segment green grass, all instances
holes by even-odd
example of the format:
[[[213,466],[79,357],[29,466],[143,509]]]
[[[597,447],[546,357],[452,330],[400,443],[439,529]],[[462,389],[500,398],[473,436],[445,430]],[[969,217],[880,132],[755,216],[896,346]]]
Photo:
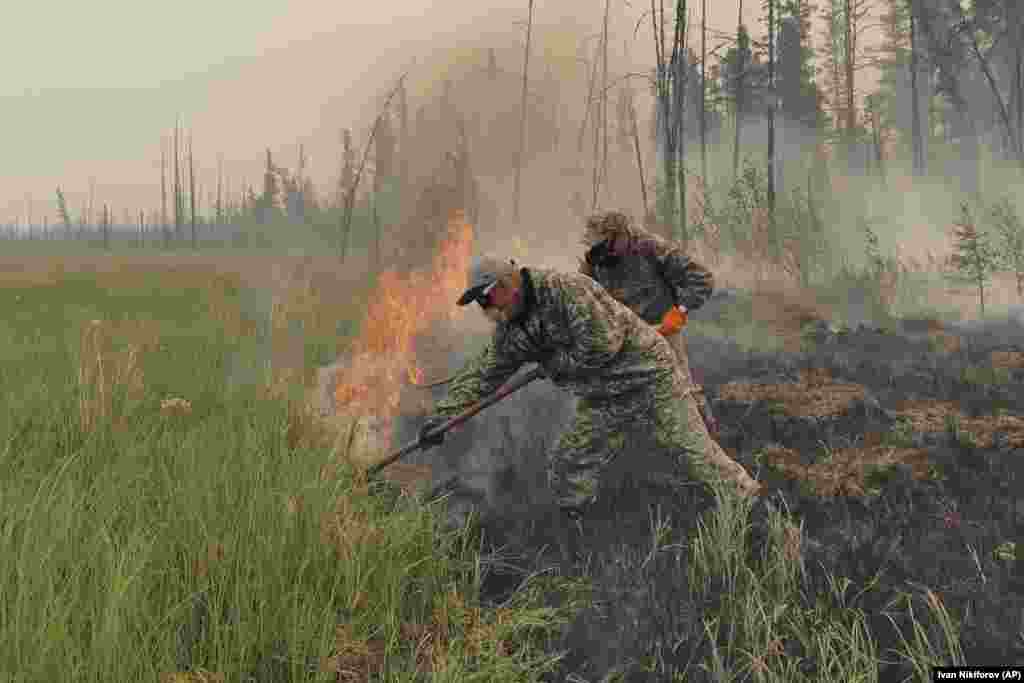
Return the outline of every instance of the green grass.
[[[231,360],[260,340],[237,337],[211,314],[210,293],[200,288],[168,289],[155,274],[148,285],[120,291],[82,275],[50,287],[0,290],[0,381],[4,388],[0,420],[0,681],[158,681],[161,674],[205,670],[235,681],[274,666],[294,680],[330,680],[331,656],[339,656],[338,627],[344,625],[350,653],[369,646],[392,681],[416,679],[416,643],[402,637],[403,624],[435,624],[439,611],[449,613],[445,635],[436,637],[438,666],[444,680],[530,680],[552,660],[538,651],[531,637],[557,623],[561,615],[529,605],[468,619],[479,574],[470,534],[443,535],[430,509],[387,488],[362,487],[344,467],[335,479],[320,476],[332,453],[313,439],[295,439],[295,404],[258,381],[229,392]],[[163,415],[160,402],[176,396],[192,403],[188,414]],[[79,385],[81,368],[93,372],[91,384]],[[498,642],[508,642],[511,656],[498,656]]]
[[[372,660],[387,681],[535,681],[556,663],[547,638],[588,602],[586,583],[539,575],[502,608],[482,608],[477,601],[481,565],[472,530],[444,533],[432,508],[381,483],[365,483],[347,466],[326,477],[324,467],[336,454],[300,416],[301,384],[283,385],[265,365],[266,335],[280,333],[224,279],[183,285],[181,279],[155,272],[127,285],[113,276],[72,275],[51,286],[0,288],[0,514],[0,682],[204,680],[169,675],[207,671],[228,682],[274,674],[274,680],[336,680],[338,666],[358,670]],[[772,518],[773,541],[759,561],[749,562],[742,529],[748,523],[746,506],[723,501],[690,540],[689,582],[706,608],[701,617],[713,653],[692,666],[708,669],[721,681],[876,680],[879,645],[869,639],[864,615],[844,578],[836,576],[829,594],[811,595],[778,514]],[[917,620],[899,652],[918,669],[959,654],[954,625],[936,598],[927,598],[928,615],[942,627],[943,641],[934,644]],[[305,361],[313,368],[345,344],[336,332],[356,332],[356,320],[326,318],[303,335]],[[654,525],[652,553],[666,551],[671,529]],[[161,403],[174,397],[189,401],[192,410],[167,415]],[[249,367],[248,381],[238,382],[239,367]],[[549,598],[560,593],[565,598],[553,609]]]

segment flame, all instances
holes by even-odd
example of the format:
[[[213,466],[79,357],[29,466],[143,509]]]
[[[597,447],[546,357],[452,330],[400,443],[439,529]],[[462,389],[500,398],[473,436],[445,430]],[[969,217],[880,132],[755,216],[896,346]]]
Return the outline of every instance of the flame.
[[[352,346],[349,366],[337,374],[334,394],[336,410],[358,417],[373,417],[382,433],[390,434],[390,425],[398,410],[403,386],[409,383],[423,383],[423,372],[417,365],[414,344],[416,336],[428,330],[435,321],[440,319],[457,320],[464,312],[453,303],[467,286],[467,275],[472,248],[473,230],[462,210],[455,210],[449,218],[446,235],[439,245],[429,270],[404,273],[388,271],[381,275],[363,318],[360,335]]]
[[[424,383],[424,373],[422,369],[418,367],[410,367],[408,373],[409,381],[414,384],[420,385]]]

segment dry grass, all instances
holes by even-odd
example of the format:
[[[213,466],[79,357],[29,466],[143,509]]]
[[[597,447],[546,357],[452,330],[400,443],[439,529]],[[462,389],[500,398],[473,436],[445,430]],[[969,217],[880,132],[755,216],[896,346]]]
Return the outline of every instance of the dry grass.
[[[855,400],[862,399],[866,396],[866,388],[858,384],[835,381],[825,369],[801,371],[800,381],[792,383],[760,384],[745,382],[731,382],[722,386],[719,391],[719,399],[740,402],[765,401],[780,404],[782,409],[790,415],[805,417],[823,417],[843,414]]]
[[[341,624],[336,627],[335,646],[335,653],[320,662],[320,672],[336,674],[338,682],[362,683],[369,681],[383,670],[387,644],[381,639],[360,639],[353,634],[351,626],[347,624]]]
[[[160,683],[224,683],[226,680],[225,674],[210,672],[201,669],[193,672],[173,672],[160,674]]]
[[[971,434],[979,446],[989,447],[993,445],[995,432],[1001,432],[1006,435],[1010,447],[1017,448],[1024,447],[1024,416],[1010,415],[968,417],[952,402],[936,400],[915,400],[903,402],[897,406],[894,412],[900,417],[908,421],[913,431],[940,433],[947,430],[947,420],[952,417],[958,422],[961,431]]]
[[[1013,370],[1016,369],[1024,369],[1024,352],[1012,351],[997,351],[991,353],[990,358],[993,368]]]
[[[909,465],[913,477],[923,479],[930,477],[930,464],[925,449],[892,447],[879,445],[832,450],[827,461],[805,465],[794,450],[779,446],[770,447],[762,451],[765,462],[789,478],[803,482],[816,495],[824,498],[835,497],[861,497],[867,494],[867,478],[873,470],[899,464]]]
[[[145,389],[142,372],[138,364],[139,356],[139,347],[133,344],[125,351],[116,352],[112,349],[114,336],[112,328],[102,320],[93,320],[82,331],[78,374],[80,423],[84,431],[91,431],[106,420],[113,420],[116,429],[122,428],[129,415],[126,405],[141,400]]]

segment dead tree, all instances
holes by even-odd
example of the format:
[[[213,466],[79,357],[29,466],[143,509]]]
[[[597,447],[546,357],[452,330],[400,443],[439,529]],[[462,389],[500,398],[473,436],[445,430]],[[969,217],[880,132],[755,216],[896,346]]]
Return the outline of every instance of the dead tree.
[[[161,141],[161,212],[160,217],[162,234],[165,248],[169,246],[170,239],[168,234],[169,230],[167,211],[167,191],[166,168],[166,139],[162,138]]]
[[[701,170],[702,174],[702,183],[706,186],[708,182],[707,149],[707,111],[706,102],[707,80],[707,0],[702,0],[702,22],[701,31],[702,35],[701,80],[700,115]]]
[[[659,9],[655,8],[655,0],[651,0],[651,10],[656,56],[655,90],[658,110],[664,142],[663,154],[665,217],[670,236],[677,219],[677,201],[682,202],[683,209],[678,215],[681,237],[686,240],[686,229],[685,198],[677,198],[677,194],[686,193],[685,182],[682,178],[680,157],[686,69],[682,67],[684,56],[684,39],[686,16],[686,0],[677,0],[672,43],[668,45],[665,35],[665,8],[662,0]]]
[[[909,29],[910,37],[910,71],[912,106],[912,125],[911,134],[912,140],[913,170],[914,176],[922,176],[925,172],[924,142],[922,137],[920,103],[918,81],[919,72],[917,42],[916,36],[917,32],[917,15],[916,0],[908,0],[910,25]]]
[[[342,214],[341,235],[339,242],[339,255],[342,262],[345,260],[349,235],[350,235],[356,193],[366,165],[370,149],[374,142],[383,117],[387,112],[394,97],[404,82],[408,73],[402,73],[396,85],[387,96],[381,111],[376,118],[370,134],[364,146],[360,163],[352,179],[350,186],[346,188],[344,200],[344,209]]]
[[[526,40],[524,52],[524,65],[522,81],[521,110],[518,150],[514,180],[513,217],[515,223],[518,224],[520,216],[521,179],[525,147],[528,82],[529,64],[532,33],[532,23],[534,0],[528,0],[528,16]]]
[[[190,213],[191,243],[193,249],[196,249],[197,245],[196,218],[196,191],[194,169],[194,163],[192,143],[192,134],[190,129],[188,138],[189,190]]]
[[[767,185],[768,195],[769,225],[774,236],[776,195],[775,178],[775,113],[776,107],[775,74],[775,0],[768,0],[769,16],[768,20],[769,56],[769,79],[768,136]]]

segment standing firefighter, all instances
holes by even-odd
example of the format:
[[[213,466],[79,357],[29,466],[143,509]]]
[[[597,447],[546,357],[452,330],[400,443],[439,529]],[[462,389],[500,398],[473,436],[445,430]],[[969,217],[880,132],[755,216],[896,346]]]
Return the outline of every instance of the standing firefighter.
[[[685,255],[681,245],[664,239],[635,226],[625,214],[613,211],[593,215],[587,219],[583,239],[587,252],[578,270],[599,283],[616,299],[628,307],[668,340],[685,379],[692,384],[692,377],[682,328],[686,323],[688,312],[700,308],[711,295],[714,283],[712,274],[698,263]],[[717,434],[717,423],[701,390],[695,386],[697,404],[709,433]]]
[[[579,399],[574,424],[560,436],[550,456],[550,482],[562,515],[560,543],[565,561],[574,562],[581,514],[596,499],[601,472],[624,448],[627,429],[651,435],[657,449],[673,455],[693,480],[707,484],[724,483],[728,492],[752,497],[760,487],[741,466],[727,456],[709,436],[690,393],[690,383],[678,369],[669,342],[586,275],[543,269],[519,268],[512,262],[484,256],[472,267],[469,287],[458,301],[460,307],[476,301],[496,327],[492,341],[453,378],[447,397],[440,401],[419,434],[424,445],[439,445],[444,437],[439,425],[497,390],[525,363],[538,362],[552,382],[572,392]]]

